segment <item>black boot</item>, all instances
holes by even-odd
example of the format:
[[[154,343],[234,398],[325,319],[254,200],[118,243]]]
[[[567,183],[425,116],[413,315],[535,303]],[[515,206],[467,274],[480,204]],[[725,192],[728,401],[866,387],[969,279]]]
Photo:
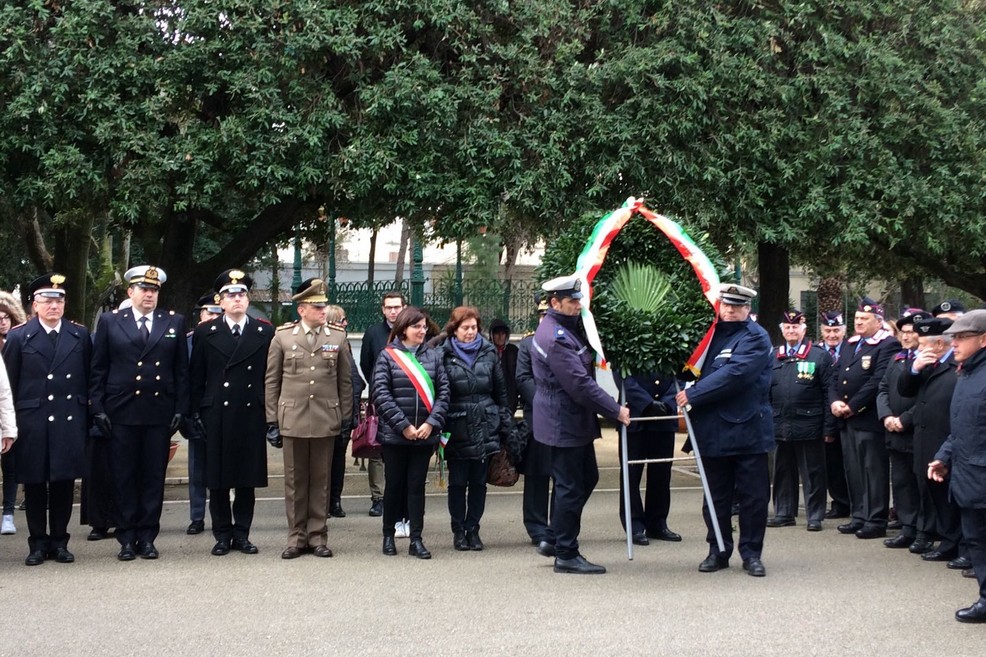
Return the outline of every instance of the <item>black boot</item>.
[[[395,540],[394,536],[383,536],[382,554],[389,556],[393,556],[397,554]]]
[[[480,538],[477,529],[466,533],[466,540],[468,544],[468,549],[475,551],[481,551],[484,549],[484,545]]]
[[[410,542],[408,555],[416,557],[420,559],[430,559],[432,555],[431,554],[424,545],[421,538],[414,538]]]
[[[453,546],[456,551],[466,551],[470,550],[469,544],[468,544],[465,532],[461,531],[454,532],[453,538]]]

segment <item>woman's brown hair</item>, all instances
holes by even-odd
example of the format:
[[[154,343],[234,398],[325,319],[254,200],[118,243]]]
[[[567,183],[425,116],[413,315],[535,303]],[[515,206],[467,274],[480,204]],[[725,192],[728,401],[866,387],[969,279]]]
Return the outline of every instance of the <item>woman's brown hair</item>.
[[[407,329],[422,320],[426,319],[424,312],[413,306],[406,306],[398,315],[391,330],[388,341],[392,341],[396,338],[402,340],[405,338]]]
[[[478,309],[471,306],[459,306],[453,310],[447,323],[444,330],[448,337],[452,337],[461,324],[470,319],[476,319],[478,334],[482,334],[482,324]]]

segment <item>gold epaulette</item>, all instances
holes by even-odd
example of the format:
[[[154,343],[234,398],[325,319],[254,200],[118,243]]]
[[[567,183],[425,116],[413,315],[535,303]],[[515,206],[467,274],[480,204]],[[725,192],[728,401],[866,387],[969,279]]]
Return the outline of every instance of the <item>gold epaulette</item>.
[[[285,329],[292,328],[297,325],[297,321],[292,321],[287,323],[286,323],[276,328],[276,331],[280,331]]]
[[[327,326],[337,331],[346,332],[346,327],[340,324],[333,322],[327,322]]]

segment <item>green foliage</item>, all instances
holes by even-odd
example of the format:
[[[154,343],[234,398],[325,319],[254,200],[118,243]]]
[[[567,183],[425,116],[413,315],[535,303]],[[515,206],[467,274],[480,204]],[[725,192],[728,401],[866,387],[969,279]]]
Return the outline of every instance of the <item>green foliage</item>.
[[[646,313],[654,313],[663,302],[675,305],[675,296],[672,292],[671,284],[661,271],[650,265],[641,264],[630,260],[620,267],[612,278],[611,285],[611,292],[615,300],[625,304],[634,311]]]

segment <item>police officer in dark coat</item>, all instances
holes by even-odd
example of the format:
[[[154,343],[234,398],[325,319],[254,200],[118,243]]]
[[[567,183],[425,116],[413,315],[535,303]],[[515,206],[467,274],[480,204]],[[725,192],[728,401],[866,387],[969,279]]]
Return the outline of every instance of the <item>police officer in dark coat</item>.
[[[533,439],[533,433],[528,438],[521,465],[524,477],[523,498],[523,523],[533,545],[537,546],[542,542],[554,546],[555,540],[549,521],[553,504],[553,497],[550,493],[551,483],[550,447]],[[536,389],[533,372],[532,357],[532,347],[535,333],[531,333],[523,338],[518,346],[516,377],[517,392],[522,404],[524,420],[528,428],[532,433],[533,421],[533,406]],[[535,300],[540,323],[544,318],[549,308],[548,302],[541,291],[535,294]]]
[[[879,384],[892,358],[900,349],[900,342],[883,326],[884,308],[865,296],[858,305],[854,320],[855,335],[848,339],[842,350],[831,392],[831,411],[841,422],[841,440],[852,509],[851,521],[838,526],[839,533],[853,534],[862,539],[885,537],[889,508],[889,462],[884,435],[884,428],[877,413],[876,400]]]
[[[724,284],[720,286],[718,319],[701,374],[693,386],[676,394],[676,404],[689,410],[694,436],[698,442],[706,477],[726,550],[719,553],[708,505],[703,504],[703,514],[708,530],[709,555],[699,566],[700,572],[714,572],[728,567],[733,545],[730,516],[734,495],[738,498],[740,535],[738,546],[744,569],[752,576],[763,577],[766,573],[761,557],[766,526],[770,487],[767,455],[775,447],[770,394],[772,350],[768,334],[750,318],[750,302],[757,292],[737,284]]]
[[[830,509],[825,515],[826,519],[846,518],[850,516],[850,502],[838,423],[834,423],[834,434],[826,434],[824,438],[826,459],[826,481],[828,494],[832,500]],[[821,332],[822,342],[820,346],[828,352],[834,365],[838,365],[845,342],[846,332],[845,320],[841,311],[834,310],[824,312],[821,317]]]
[[[209,506],[215,544],[211,554],[221,556],[233,550],[246,554],[255,554],[259,551],[249,539],[255,504],[255,488],[267,486],[266,424],[264,394],[267,354],[274,331],[270,324],[247,316],[252,278],[240,270],[232,269],[219,274],[214,286],[224,312],[222,316],[200,325],[194,330],[190,380],[193,421],[202,428],[206,445],[206,480],[209,491]],[[230,490],[235,488],[235,500],[230,504]]]
[[[102,314],[95,334],[90,382],[90,401],[93,420],[108,441],[117,503],[121,515],[116,537],[120,544],[119,561],[131,561],[138,555],[146,559],[156,559],[160,555],[153,542],[159,532],[170,440],[189,409],[188,362],[185,321],[183,315],[157,309],[160,287],[166,280],[165,272],[153,266],[143,265],[129,269],[125,275],[132,308]]]
[[[928,551],[929,545],[918,545],[915,553],[923,552],[922,559],[929,561],[948,561],[957,557],[961,538],[961,523],[959,509],[949,501],[948,484],[936,482],[927,478],[927,464],[934,460],[936,454],[950,433],[950,418],[948,413],[957,379],[956,374],[957,364],[952,355],[951,336],[943,334],[952,324],[951,320],[940,317],[914,321],[914,329],[918,337],[918,349],[910,366],[902,375],[898,383],[900,394],[914,397],[913,420],[914,425],[913,464],[915,474],[920,475],[918,488],[921,502],[918,520],[918,529],[927,536],[936,535],[942,540],[936,549]]]
[[[17,481],[24,484],[26,514],[29,531],[29,555],[25,561],[27,566],[39,565],[49,558],[61,563],[73,563],[74,557],[67,547],[70,536],[67,529],[72,509],[75,479],[83,475],[85,468],[85,446],[88,433],[88,385],[91,343],[87,330],[82,326],[63,319],[65,307],[65,277],[59,274],[47,274],[31,282],[30,289],[35,318],[10,330],[3,348],[3,359],[7,369],[15,405],[19,436],[15,444]]]
[[[956,612],[957,621],[971,623],[986,623],[986,422],[981,407],[986,394],[986,310],[974,310],[956,319],[945,333],[953,338],[953,359],[960,365],[950,407],[950,434],[928,467],[927,476],[938,483],[948,482],[950,499],[960,508],[962,532],[969,558],[979,585],[979,596],[975,603]]]
[[[897,353],[889,365],[878,389],[877,402],[878,415],[885,428],[886,443],[891,469],[891,488],[898,519],[902,525],[899,536],[883,540],[887,548],[897,549],[909,547],[917,540],[927,544],[928,536],[918,533],[917,521],[920,502],[918,478],[914,468],[913,443],[913,397],[901,395],[897,385],[904,372],[910,369],[918,343],[918,337],[914,330],[914,320],[932,317],[929,312],[910,307],[903,312],[897,322],[898,334],[903,350]]]
[[[542,285],[551,307],[536,331],[533,346],[533,370],[536,387],[533,414],[534,439],[551,447],[551,467],[555,488],[554,512],[551,522],[556,544],[541,543],[538,547],[539,554],[555,557],[554,571],[560,573],[593,574],[605,573],[605,568],[587,561],[579,552],[578,536],[580,531],[582,511],[598,480],[598,470],[593,441],[602,436],[597,413],[629,426],[629,408],[619,406],[594,380],[594,355],[581,335],[579,323],[582,296],[580,279],[573,275],[555,278]]]
[[[826,350],[805,339],[806,323],[803,313],[790,309],[783,314],[781,328],[785,343],[777,347],[772,369],[771,397],[776,445],[773,488],[775,516],[766,522],[769,527],[793,526],[798,512],[799,472],[804,491],[808,531],[821,531],[826,509],[826,466],[823,436],[835,434],[835,419],[829,410],[828,395],[834,366]]]

